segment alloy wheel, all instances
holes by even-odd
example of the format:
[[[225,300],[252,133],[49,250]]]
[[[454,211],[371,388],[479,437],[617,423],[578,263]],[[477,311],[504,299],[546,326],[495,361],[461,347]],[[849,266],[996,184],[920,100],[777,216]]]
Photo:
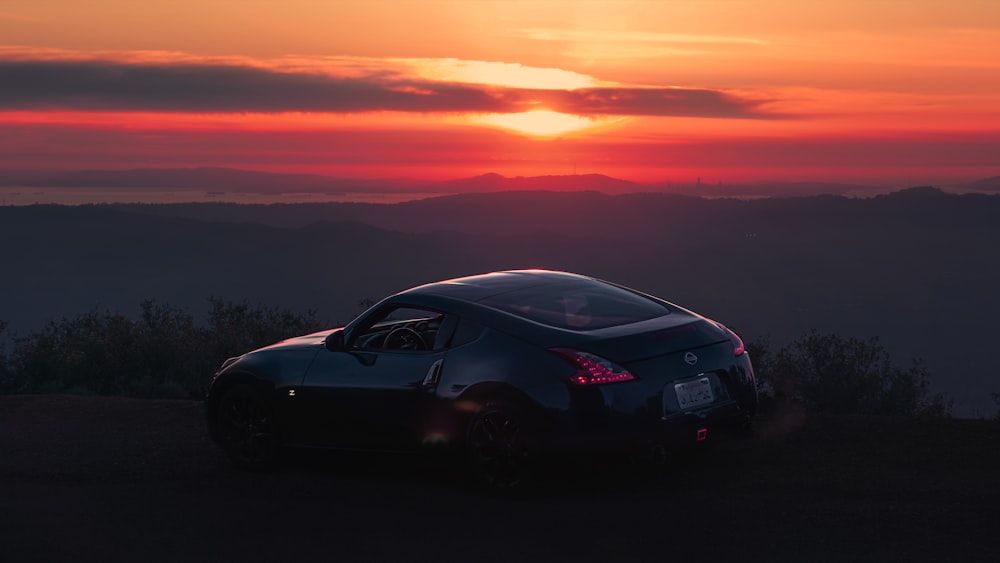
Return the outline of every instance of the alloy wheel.
[[[241,466],[252,467],[262,466],[274,457],[277,441],[277,437],[269,407],[260,393],[246,386],[238,386],[230,390],[223,399],[219,413],[219,428],[223,444],[232,459]]]
[[[523,442],[522,429],[509,408],[493,407],[480,412],[473,421],[470,428],[468,444],[470,459],[477,476],[484,485],[494,489],[512,489],[521,484],[526,478],[528,454]]]

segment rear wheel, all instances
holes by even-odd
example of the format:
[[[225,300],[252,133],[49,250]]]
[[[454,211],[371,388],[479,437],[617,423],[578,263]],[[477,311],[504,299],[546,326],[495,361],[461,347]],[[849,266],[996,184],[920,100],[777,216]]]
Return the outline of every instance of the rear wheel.
[[[217,415],[217,425],[219,440],[222,447],[237,466],[248,469],[260,469],[268,467],[273,464],[277,457],[279,443],[272,408],[266,394],[250,385],[240,384],[229,389],[222,397]]]
[[[482,405],[469,422],[466,441],[466,454],[472,475],[478,484],[494,491],[509,491],[523,488],[530,479],[532,462],[526,442],[527,420],[520,409],[505,401],[488,401]]]

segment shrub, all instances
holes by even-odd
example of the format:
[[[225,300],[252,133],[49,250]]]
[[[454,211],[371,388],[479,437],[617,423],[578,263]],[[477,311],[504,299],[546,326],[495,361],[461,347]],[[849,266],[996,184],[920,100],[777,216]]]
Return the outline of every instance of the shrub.
[[[142,353],[146,368],[142,373],[142,377],[131,382],[129,394],[166,397],[200,394],[205,384],[205,374],[216,368],[206,356],[206,331],[196,326],[192,315],[178,308],[158,303],[152,300],[141,302],[141,314],[137,329],[142,337]]]
[[[750,350],[764,390],[764,404],[788,402],[798,403],[810,411],[837,413],[948,416],[950,404],[943,395],[929,395],[929,372],[920,360],[913,360],[908,368],[898,367],[876,337],[865,340],[810,331],[786,347],[773,352],[767,340],[751,343]]]
[[[42,330],[26,337],[14,339],[15,344],[10,367],[15,373],[12,392],[51,392],[72,391],[112,395],[121,393],[127,389],[129,380],[141,376],[144,369],[140,336],[135,330],[135,322],[121,315],[108,313],[102,314],[90,312],[77,318],[48,323]]]
[[[206,332],[206,343],[210,363],[216,367],[229,357],[294,336],[317,331],[323,328],[317,319],[315,309],[300,314],[261,305],[252,305],[246,301],[238,303],[228,302],[214,297],[209,299],[211,305]]]
[[[140,318],[136,320],[117,313],[86,313],[76,318],[50,322],[42,329],[26,336],[13,338],[13,351],[8,359],[4,348],[0,346],[0,393],[50,392],[167,397],[203,397],[209,377],[224,359],[293,336],[321,329],[313,310],[304,315],[245,302],[232,304],[212,297],[207,327],[198,327],[190,314],[177,308],[147,300],[142,303]],[[0,323],[0,333],[6,327]]]
[[[11,373],[8,368],[7,349],[7,335],[6,330],[9,322],[5,320],[0,320],[0,393],[5,392],[5,389],[10,385]]]

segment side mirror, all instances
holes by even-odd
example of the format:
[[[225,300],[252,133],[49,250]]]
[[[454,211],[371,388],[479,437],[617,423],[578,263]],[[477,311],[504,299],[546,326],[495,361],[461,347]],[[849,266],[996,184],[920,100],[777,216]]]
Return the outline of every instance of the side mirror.
[[[328,335],[325,340],[325,345],[328,350],[332,352],[343,351],[345,346],[344,341],[344,333],[343,329],[337,329]]]

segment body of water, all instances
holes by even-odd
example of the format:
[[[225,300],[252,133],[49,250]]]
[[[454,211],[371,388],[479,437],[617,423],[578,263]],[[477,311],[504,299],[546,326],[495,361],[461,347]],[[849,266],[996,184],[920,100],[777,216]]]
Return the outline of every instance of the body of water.
[[[0,186],[0,205],[23,205],[46,204],[77,205],[111,203],[141,203],[158,204],[171,203],[216,202],[252,204],[293,203],[357,202],[370,203],[395,203],[438,196],[443,194],[429,193],[315,192],[289,193],[266,193],[231,191],[209,191],[186,189],[117,187],[112,188],[44,187]]]

